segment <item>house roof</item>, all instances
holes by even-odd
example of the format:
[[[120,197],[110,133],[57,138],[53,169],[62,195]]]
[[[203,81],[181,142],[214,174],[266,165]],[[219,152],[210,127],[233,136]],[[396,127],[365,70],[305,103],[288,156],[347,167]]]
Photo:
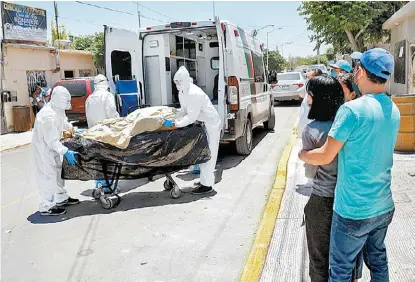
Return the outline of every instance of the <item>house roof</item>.
[[[400,9],[387,20],[383,25],[383,29],[391,29],[400,24],[406,19],[411,17],[415,17],[415,1],[411,1],[408,3]]]
[[[93,56],[93,54],[91,52],[82,50],[62,49],[64,50],[59,50],[60,53],[67,54],[73,54],[84,55],[88,55]]]
[[[55,51],[56,49],[56,47],[50,46],[41,46],[29,44],[13,43],[5,43],[4,46],[8,46],[17,48],[26,49],[44,50],[49,51]],[[82,55],[86,55],[93,56],[92,52],[81,50],[61,49],[58,51],[62,54],[67,54]]]

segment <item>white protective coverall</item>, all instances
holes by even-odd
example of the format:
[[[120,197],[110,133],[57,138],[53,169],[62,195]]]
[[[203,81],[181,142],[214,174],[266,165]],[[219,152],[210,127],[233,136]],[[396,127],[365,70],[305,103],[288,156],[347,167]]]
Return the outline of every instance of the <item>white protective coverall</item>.
[[[68,199],[67,191],[64,188],[64,181],[61,177],[63,155],[69,150],[59,142],[63,135],[63,131],[72,128],[65,114],[65,110],[71,108],[71,96],[67,89],[61,86],[57,86],[53,90],[50,102],[45,105],[36,116],[32,139],[32,146],[34,154],[35,168],[35,176],[41,203],[38,211],[43,212],[47,211],[53,207],[58,203],[62,202]]]
[[[118,118],[119,114],[116,108],[114,95],[108,91],[109,86],[107,78],[103,75],[100,74],[95,77],[94,82],[95,91],[87,98],[86,103],[86,115],[89,128],[93,127],[99,122],[101,122],[106,119],[113,118]]]
[[[179,128],[187,126],[197,121],[203,122],[206,128],[210,152],[211,150],[211,159],[207,162],[200,165],[200,184],[209,187],[214,186],[215,178],[214,173],[217,160],[221,130],[221,122],[219,114],[212,104],[207,94],[197,86],[192,83],[189,73],[186,68],[181,66],[173,78],[179,92],[179,99],[181,107],[181,117],[175,121],[175,126]]]

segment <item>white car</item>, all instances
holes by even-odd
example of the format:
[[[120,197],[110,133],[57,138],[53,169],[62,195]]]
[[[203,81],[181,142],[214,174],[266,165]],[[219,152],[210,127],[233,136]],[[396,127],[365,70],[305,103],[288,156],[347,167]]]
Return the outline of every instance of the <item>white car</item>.
[[[305,97],[306,87],[306,80],[305,75],[300,72],[288,72],[284,73],[278,73],[277,77],[278,81],[277,85],[273,85],[272,92],[274,101],[288,101],[292,100],[301,101]]]
[[[321,70],[323,74],[327,74],[328,72],[327,67],[325,65],[321,64],[315,64],[317,65],[312,65],[311,64],[310,69],[315,70],[315,69],[319,69]]]

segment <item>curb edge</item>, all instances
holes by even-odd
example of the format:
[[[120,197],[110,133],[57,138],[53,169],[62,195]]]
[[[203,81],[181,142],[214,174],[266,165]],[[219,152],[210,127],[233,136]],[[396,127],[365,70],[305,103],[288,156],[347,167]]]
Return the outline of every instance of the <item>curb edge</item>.
[[[255,282],[259,281],[262,273],[268,251],[269,245],[271,241],[280,207],[283,197],[286,185],[287,175],[287,168],[291,152],[297,138],[297,134],[298,120],[293,127],[291,137],[288,144],[285,146],[278,165],[273,185],[269,194],[268,200],[264,208],[261,220],[256,232],[256,236],[247,260],[243,269],[240,281],[245,282]]]
[[[8,151],[22,147],[26,146],[31,144],[31,142],[27,142],[27,143],[17,145],[9,147],[2,148],[0,151],[0,153],[7,151]]]

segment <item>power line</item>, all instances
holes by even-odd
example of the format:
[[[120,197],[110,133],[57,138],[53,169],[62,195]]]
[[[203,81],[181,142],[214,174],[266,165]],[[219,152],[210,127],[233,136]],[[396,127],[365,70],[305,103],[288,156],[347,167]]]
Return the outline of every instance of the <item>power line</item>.
[[[166,15],[152,9],[145,6],[141,4],[136,1],[131,1],[134,3],[150,11],[166,18],[172,20],[177,20],[175,19],[174,19]]]
[[[153,18],[145,16],[141,14],[140,14],[142,18],[143,18],[155,21],[162,23],[166,23],[165,22],[158,19]]]
[[[75,18],[70,18],[59,16],[58,17],[58,18],[67,20],[74,21],[80,23],[86,23],[92,25],[103,27],[106,24],[103,24],[96,22],[93,21],[83,20]],[[124,28],[115,23],[111,23],[110,21],[111,26],[113,27]],[[105,23],[108,24],[108,23],[109,22]]]
[[[101,9],[104,9],[109,11],[116,12],[124,14],[132,15],[135,16],[135,14],[128,12],[118,10],[109,8],[107,7],[97,5],[83,2],[81,1],[74,1],[77,3],[90,6],[93,7]]]

